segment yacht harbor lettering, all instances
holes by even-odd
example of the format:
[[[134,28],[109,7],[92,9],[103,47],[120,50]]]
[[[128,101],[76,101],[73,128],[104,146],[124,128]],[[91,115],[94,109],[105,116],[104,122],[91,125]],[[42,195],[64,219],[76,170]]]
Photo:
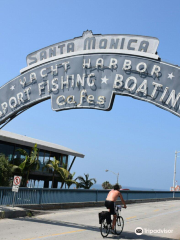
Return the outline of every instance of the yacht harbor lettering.
[[[128,58],[124,58],[120,66],[120,59],[113,57],[107,59],[100,57],[95,57],[91,58],[82,59],[81,72],[77,73],[66,74],[72,67],[70,61],[60,62],[62,63],[48,65],[47,67],[44,66],[35,71],[26,74],[16,79],[21,89],[17,94],[10,97],[8,101],[5,101],[0,104],[1,108],[0,113],[1,118],[5,117],[10,111],[14,111],[29,102],[29,103],[33,102],[31,96],[36,95],[36,100],[42,101],[44,96],[46,98],[52,98],[53,102],[53,110],[59,111],[68,108],[80,108],[84,107],[89,108],[96,108],[105,110],[109,110],[110,105],[106,103],[110,101],[111,97],[102,93],[107,91],[107,86],[112,94],[123,94],[136,95],[138,97],[144,98],[148,97],[149,100],[156,101],[171,109],[179,110],[179,106],[180,92],[163,85],[159,80],[168,77],[163,75],[161,67],[159,64],[150,64],[146,61],[139,60],[134,62],[133,59]],[[108,75],[110,70],[110,77],[107,77],[104,73],[99,80],[98,74],[106,71]]]

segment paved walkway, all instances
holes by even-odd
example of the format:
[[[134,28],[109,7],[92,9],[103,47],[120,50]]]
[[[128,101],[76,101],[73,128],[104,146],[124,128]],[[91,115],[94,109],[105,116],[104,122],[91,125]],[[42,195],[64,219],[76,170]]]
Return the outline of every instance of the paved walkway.
[[[99,229],[98,216],[99,211],[105,210],[104,206],[100,208],[95,208],[73,209],[52,211],[44,215],[40,215],[29,218],[29,217],[10,219],[4,219],[0,220],[1,240],[67,240],[73,239],[74,240],[83,240],[102,239]],[[173,201],[136,204],[128,205],[128,208],[122,210],[122,215],[125,221],[125,227],[120,239],[137,239],[157,240],[180,239],[180,230],[179,226],[180,220],[180,200]],[[142,227],[144,232],[142,236],[135,235],[135,229],[138,227]],[[111,234],[107,238],[114,239],[118,239],[120,238]],[[157,233],[158,230],[172,232],[170,233]],[[150,231],[156,231],[156,233],[150,233]]]

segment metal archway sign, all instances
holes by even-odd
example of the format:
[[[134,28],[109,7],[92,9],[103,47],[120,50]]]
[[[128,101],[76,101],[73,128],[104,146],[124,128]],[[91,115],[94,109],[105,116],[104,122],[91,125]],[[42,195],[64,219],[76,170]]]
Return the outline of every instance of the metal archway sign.
[[[83,36],[67,41],[56,44],[37,51],[27,56],[27,67],[21,70],[21,74],[4,85],[0,89],[0,124],[6,123],[23,111],[36,104],[47,99],[51,98],[52,109],[56,111],[71,109],[88,108],[103,110],[111,110],[113,103],[114,95],[124,95],[152,103],[159,107],[169,111],[175,115],[180,116],[180,68],[178,67],[161,61],[157,53],[157,49],[159,42],[157,38],[129,35],[93,35],[91,31],[85,31]]]

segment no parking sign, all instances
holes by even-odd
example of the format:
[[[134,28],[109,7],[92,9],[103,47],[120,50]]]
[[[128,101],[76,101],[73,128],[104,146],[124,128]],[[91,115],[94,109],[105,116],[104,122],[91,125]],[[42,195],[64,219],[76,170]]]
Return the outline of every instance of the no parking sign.
[[[13,184],[12,191],[14,192],[18,192],[22,177],[20,176],[14,176]]]

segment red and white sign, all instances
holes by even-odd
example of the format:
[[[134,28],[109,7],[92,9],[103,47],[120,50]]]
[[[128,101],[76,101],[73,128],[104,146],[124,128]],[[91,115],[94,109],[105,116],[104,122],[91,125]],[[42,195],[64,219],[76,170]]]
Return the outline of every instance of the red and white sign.
[[[22,177],[20,176],[14,176],[13,184],[12,191],[14,192],[18,192]]]
[[[13,185],[18,186],[20,186],[21,181],[22,177],[20,176],[14,176]]]

